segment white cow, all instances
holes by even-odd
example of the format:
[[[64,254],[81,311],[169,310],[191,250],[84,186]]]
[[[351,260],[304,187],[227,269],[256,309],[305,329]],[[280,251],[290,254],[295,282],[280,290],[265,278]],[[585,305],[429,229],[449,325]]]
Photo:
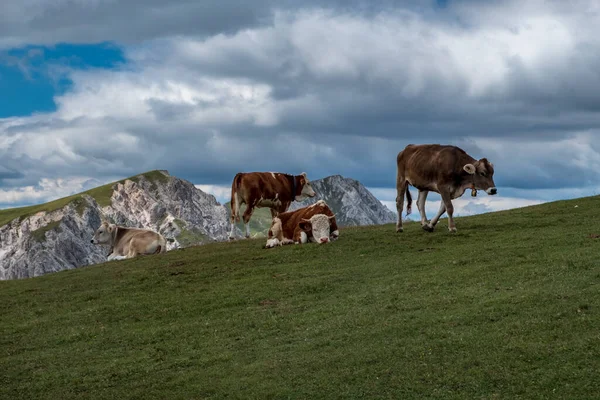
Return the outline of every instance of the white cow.
[[[93,238],[91,239],[91,243],[101,245],[110,245],[112,250],[108,257],[108,261],[115,260],[120,260],[135,257],[139,255],[144,255],[162,253],[167,252],[166,239],[160,234],[151,230],[118,226],[104,221],[96,231]]]

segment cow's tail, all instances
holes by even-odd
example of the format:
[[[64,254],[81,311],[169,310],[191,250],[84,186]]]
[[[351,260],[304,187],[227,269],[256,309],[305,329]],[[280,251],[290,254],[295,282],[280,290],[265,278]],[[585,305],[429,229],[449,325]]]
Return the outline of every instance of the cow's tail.
[[[406,195],[407,207],[406,216],[408,216],[412,211],[412,197],[409,189],[409,185],[407,182],[406,189]]]
[[[240,211],[240,204],[238,192],[240,185],[242,177],[242,173],[237,173],[234,178],[232,184],[230,208],[231,206],[231,223],[240,222],[239,209]]]

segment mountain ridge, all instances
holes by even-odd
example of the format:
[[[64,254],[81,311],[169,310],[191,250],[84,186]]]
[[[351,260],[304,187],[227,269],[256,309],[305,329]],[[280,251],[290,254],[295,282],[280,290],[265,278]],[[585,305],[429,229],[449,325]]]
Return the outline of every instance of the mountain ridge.
[[[152,170],[46,203],[24,207],[0,210],[0,280],[33,277],[66,269],[71,269],[105,261],[109,249],[89,243],[93,234],[102,221],[106,220],[120,225],[153,229],[174,240],[168,243],[168,250],[228,240],[230,210],[227,203],[221,205],[212,194],[206,193],[188,181],[172,176],[166,170]],[[329,203],[341,227],[393,223],[395,216],[358,181],[338,175],[312,181],[318,196],[306,202],[292,202],[292,210],[311,204],[321,198]],[[270,211],[266,208],[255,210],[251,223],[252,237],[265,237],[271,223]],[[237,236],[242,239],[241,224],[236,225]]]

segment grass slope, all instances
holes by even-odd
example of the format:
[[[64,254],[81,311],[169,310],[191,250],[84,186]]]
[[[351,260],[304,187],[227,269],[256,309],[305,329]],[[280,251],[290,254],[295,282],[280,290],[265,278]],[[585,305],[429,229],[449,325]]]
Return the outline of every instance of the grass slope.
[[[595,197],[458,219],[458,234],[448,234],[444,219],[433,234],[424,233],[416,223],[408,224],[404,234],[396,234],[392,225],[343,229],[339,241],[329,245],[288,246],[263,251],[263,240],[246,240],[195,247],[170,253],[88,267],[26,280],[0,282],[0,397],[10,399],[95,399],[99,398],[196,399],[346,398],[407,399],[443,398],[486,399],[595,398],[600,391],[600,274],[597,264],[599,241],[588,236],[600,232],[599,197]]]
[[[5,225],[17,218],[23,219],[42,211],[47,212],[51,212],[60,209],[73,202],[75,202],[80,215],[83,211],[82,207],[83,203],[82,195],[85,194],[89,195],[95,199],[101,207],[103,207],[111,205],[111,198],[113,191],[112,186],[116,183],[122,183],[127,179],[138,182],[140,176],[144,176],[152,182],[165,182],[168,178],[159,171],[151,171],[141,174],[115,182],[104,185],[81,193],[66,197],[50,202],[42,204],[24,207],[6,209],[0,210],[0,227]]]

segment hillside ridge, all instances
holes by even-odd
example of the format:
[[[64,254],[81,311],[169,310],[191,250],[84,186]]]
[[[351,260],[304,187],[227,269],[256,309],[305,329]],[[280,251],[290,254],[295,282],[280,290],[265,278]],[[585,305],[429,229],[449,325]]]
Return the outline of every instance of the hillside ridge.
[[[285,398],[439,398],[585,398],[598,391],[598,316],[600,308],[600,279],[596,266],[600,217],[596,212],[599,197],[595,196],[457,218],[458,234],[449,234],[443,221],[435,233],[424,232],[417,223],[407,224],[404,234],[395,233],[394,224],[342,228],[338,241],[324,245],[313,244],[262,249],[263,240],[245,240],[212,244],[159,255],[101,264],[26,280],[0,282],[0,299],[5,311],[0,321],[6,352],[0,363],[5,378],[0,388],[0,398],[112,398],[126,393],[151,398],[239,398]],[[35,369],[36,380],[21,380]]]

